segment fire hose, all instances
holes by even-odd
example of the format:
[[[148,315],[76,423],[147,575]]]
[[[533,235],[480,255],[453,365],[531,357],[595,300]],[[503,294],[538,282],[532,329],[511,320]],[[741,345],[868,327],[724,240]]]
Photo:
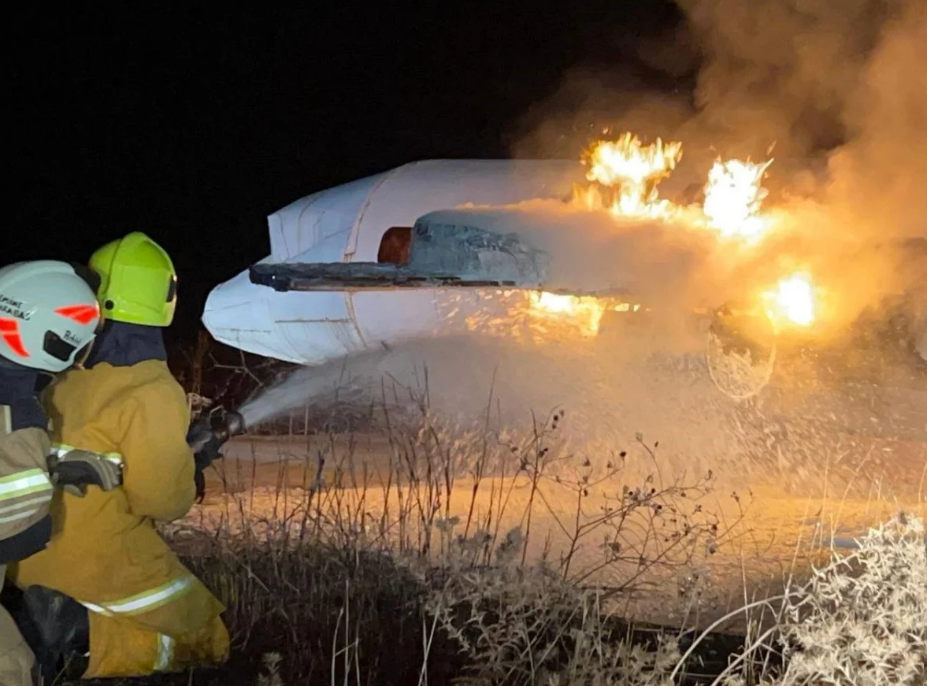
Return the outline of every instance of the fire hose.
[[[187,436],[187,442],[194,454],[195,464],[195,480],[197,501],[202,501],[205,494],[205,471],[215,460],[223,457],[220,451],[221,447],[232,437],[242,434],[245,430],[244,420],[241,414],[233,411],[211,413],[198,419],[190,426]]]

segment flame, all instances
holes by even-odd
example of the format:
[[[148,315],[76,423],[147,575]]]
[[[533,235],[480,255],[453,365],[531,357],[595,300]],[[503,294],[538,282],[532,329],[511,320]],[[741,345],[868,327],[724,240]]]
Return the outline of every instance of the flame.
[[[761,213],[762,203],[769,192],[761,185],[772,159],[759,163],[734,159],[716,162],[710,171],[704,188],[705,198],[702,206],[681,207],[668,200],[659,198],[657,185],[672,173],[682,156],[682,144],[678,142],[664,143],[660,138],[645,147],[637,136],[627,131],[614,141],[597,141],[585,154],[584,162],[590,167],[585,176],[592,185],[574,187],[573,204],[588,211],[606,209],[616,216],[680,221],[695,227],[715,230],[722,239],[741,239],[755,244],[769,233],[772,221]]]
[[[579,327],[582,333],[587,336],[593,336],[598,333],[603,315],[606,309],[606,304],[593,297],[584,297],[540,291],[528,293],[529,313],[535,317],[571,323]]]
[[[606,207],[615,215],[638,217],[656,217],[666,215],[672,204],[659,200],[656,185],[673,171],[682,154],[682,144],[678,142],[663,143],[659,138],[649,146],[642,146],[640,139],[628,132],[614,141],[598,141],[587,153],[589,169],[585,177],[596,184],[585,189],[576,189],[573,200],[587,209],[599,209]],[[609,191],[603,193],[603,187]]]
[[[665,143],[660,139],[644,147],[638,137],[627,131],[614,141],[598,141],[584,154],[584,162],[590,166],[585,176],[591,185],[574,187],[572,201],[577,207],[592,211],[606,209],[617,217],[644,218],[672,222],[681,228],[714,232],[719,241],[737,241],[755,247],[775,230],[773,215],[763,212],[763,202],[769,194],[762,184],[773,159],[758,163],[734,159],[716,161],[708,174],[702,205],[680,206],[658,196],[657,185],[674,171],[682,156],[682,144],[678,142]],[[815,287],[809,274],[794,274],[779,282],[774,290],[762,294],[770,315],[778,325],[809,327],[817,320]],[[591,304],[573,296],[541,293],[531,296],[530,310],[548,317],[571,317],[583,319],[584,333],[597,333],[605,307],[599,303]]]
[[[615,141],[600,141],[592,149],[589,155],[591,168],[587,174],[587,178],[607,186],[628,183],[643,185],[648,181],[662,179],[670,174],[681,157],[682,146],[678,141],[664,145],[661,139],[646,147],[642,147],[640,140],[628,132]]]
[[[767,169],[773,160],[771,159],[761,164],[731,160],[724,162],[718,160],[709,172],[708,181],[704,188],[705,196],[703,211],[710,226],[718,230],[724,238],[739,237],[755,242],[766,234],[771,223],[760,214],[762,202],[769,192],[760,185]]]
[[[779,281],[775,289],[763,294],[769,305],[768,311],[771,318],[780,323],[788,323],[801,327],[809,327],[816,321],[816,306],[815,287],[810,277],[806,274],[795,274]]]

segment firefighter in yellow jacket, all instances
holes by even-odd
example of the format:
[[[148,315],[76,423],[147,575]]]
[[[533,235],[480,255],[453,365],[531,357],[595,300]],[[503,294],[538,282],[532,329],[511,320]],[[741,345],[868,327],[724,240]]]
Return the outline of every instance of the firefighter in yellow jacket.
[[[83,369],[72,370],[49,387],[45,404],[53,423],[53,438],[65,447],[121,454],[123,462],[123,486],[110,492],[92,492],[80,500],[65,494],[54,514],[56,531],[47,549],[18,564],[13,578],[20,587],[40,585],[70,596],[89,610],[89,663],[84,678],[149,675],[224,662],[229,656],[229,634],[220,617],[225,607],[186,569],[155,530],[155,521],[169,522],[185,516],[195,501],[194,458],[185,439],[190,420],[185,394],[168,369],[161,330],[172,322],[176,299],[176,274],[167,253],[146,235],[135,232],[101,247],[91,258],[90,268],[102,278],[98,296],[106,322]]]
[[[55,456],[47,433],[48,421],[37,395],[50,378],[47,374],[59,373],[84,357],[94,339],[101,316],[95,294],[88,280],[67,263],[48,260],[16,263],[0,269],[0,589],[4,584],[6,566],[44,549],[52,533],[51,507],[55,486],[82,487],[72,491],[79,498],[90,483],[106,490],[118,486],[120,474],[118,460],[77,450]],[[35,658],[9,613],[0,607],[0,682],[5,686],[29,686],[33,683]]]

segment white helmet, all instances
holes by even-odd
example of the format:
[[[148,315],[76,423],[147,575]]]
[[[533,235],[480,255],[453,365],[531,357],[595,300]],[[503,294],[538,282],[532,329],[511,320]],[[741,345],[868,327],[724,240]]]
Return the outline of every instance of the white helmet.
[[[91,283],[66,262],[48,260],[15,263],[0,269],[0,356],[23,366],[55,373],[69,368],[94,340],[100,320],[100,309]]]

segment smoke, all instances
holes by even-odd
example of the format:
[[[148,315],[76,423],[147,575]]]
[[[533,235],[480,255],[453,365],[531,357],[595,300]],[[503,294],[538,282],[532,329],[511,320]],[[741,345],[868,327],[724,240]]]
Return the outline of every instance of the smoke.
[[[469,207],[458,210],[458,221],[472,224],[501,235],[517,235],[534,249],[545,252],[551,258],[543,280],[545,290],[584,294],[596,293],[608,290],[632,293],[646,302],[662,308],[672,305],[676,309],[692,308],[718,302],[724,283],[722,266],[731,262],[721,258],[724,249],[708,231],[694,230],[681,221],[636,219],[616,216],[607,211],[588,211],[557,200],[540,199],[500,207]]]
[[[880,0],[851,0],[837,4],[823,0],[780,0],[752,2],[741,0],[677,0],[687,17],[687,24],[704,56],[695,95],[701,127],[737,142],[776,143],[784,155],[802,155],[840,141],[845,127],[844,115],[865,72],[867,59],[877,44],[880,30],[893,3]]]
[[[650,88],[644,80],[630,76],[626,67],[613,70],[578,68],[564,75],[560,89],[549,100],[530,109],[521,123],[523,132],[513,149],[514,156],[576,156],[593,141],[629,129],[645,138],[683,141],[683,159],[673,176],[661,185],[661,193],[669,197],[706,180],[706,171],[717,157],[775,158],[766,183],[772,192],[766,206],[777,212],[786,230],[752,259],[743,263],[742,273],[806,267],[830,279],[832,288],[848,295],[844,308],[858,312],[910,284],[902,256],[889,250],[869,250],[867,243],[927,236],[927,200],[919,167],[927,156],[927,77],[921,66],[927,59],[927,3],[917,0],[675,0],[685,19],[662,35],[641,40],[637,47],[638,60],[665,75],[673,87]]]
[[[523,133],[513,147],[514,156],[577,156],[584,147],[607,131],[633,130],[643,137],[683,140],[686,160],[677,174],[686,175],[686,166],[701,180],[706,166],[715,156],[765,158],[771,150],[777,161],[770,174],[794,176],[817,160],[826,159],[830,178],[818,179],[824,200],[860,225],[857,230],[885,231],[886,211],[892,222],[891,232],[901,235],[925,235],[923,216],[927,201],[919,191],[914,164],[927,152],[924,130],[927,123],[927,76],[920,67],[927,54],[927,11],[922,0],[711,0],[676,0],[686,20],[661,36],[642,40],[636,48],[641,62],[673,79],[695,72],[694,87],[688,92],[683,81],[657,90],[623,68],[612,70],[578,68],[565,74],[560,88],[549,101],[533,106],[521,122]]]
[[[776,143],[776,156],[806,158],[828,150],[828,176],[819,198],[843,232],[863,236],[927,236],[927,200],[920,191],[917,165],[927,152],[927,78],[919,66],[927,56],[927,12],[922,0],[851,0],[834,4],[825,0],[783,0],[760,2],[737,0],[678,0],[705,58],[694,97],[699,112],[694,125],[730,141],[742,141],[755,150],[755,143]]]
[[[883,25],[878,45],[872,52],[846,104],[843,120],[849,131],[849,141],[831,156],[830,163],[833,181],[828,197],[830,203],[845,206],[871,233],[888,232],[895,235],[927,237],[927,196],[924,192],[920,168],[927,153],[927,75],[920,66],[927,57],[927,4],[911,0],[905,9]]]
[[[927,200],[920,167],[927,155],[927,2],[914,0],[676,0],[686,20],[665,35],[640,41],[636,51],[641,63],[665,76],[661,89],[630,69],[575,68],[564,75],[558,92],[526,113],[512,151],[515,157],[578,158],[591,141],[630,130],[644,138],[683,141],[683,162],[659,188],[664,198],[706,180],[706,171],[717,157],[776,158],[770,170],[770,207],[786,228],[754,255],[733,260],[671,224],[630,222],[603,227],[591,213],[567,231],[568,211],[528,204],[520,208],[538,227],[531,240],[558,258],[553,282],[596,288],[622,281],[681,311],[711,295],[717,304],[759,283],[772,281],[795,269],[807,268],[855,314],[883,294],[923,277],[924,257],[869,245],[867,240],[927,236]],[[549,340],[532,347],[499,338],[465,337],[415,341],[301,371],[245,406],[246,423],[253,424],[306,400],[329,398],[346,379],[374,394],[385,378],[420,379],[434,407],[472,417],[484,413],[490,396],[517,423],[530,409],[542,416],[557,406],[567,409],[571,432],[586,444],[615,450],[632,445],[638,432],[661,442],[664,458],[677,468],[719,467],[718,461],[772,454],[769,419],[756,411],[760,439],[736,422],[738,412],[711,383],[701,355],[666,358],[643,351],[650,344],[636,332],[615,338]],[[824,452],[817,444],[806,451],[808,461]],[[775,454],[787,455],[804,436]],[[760,446],[752,453],[741,448],[752,441]]]

